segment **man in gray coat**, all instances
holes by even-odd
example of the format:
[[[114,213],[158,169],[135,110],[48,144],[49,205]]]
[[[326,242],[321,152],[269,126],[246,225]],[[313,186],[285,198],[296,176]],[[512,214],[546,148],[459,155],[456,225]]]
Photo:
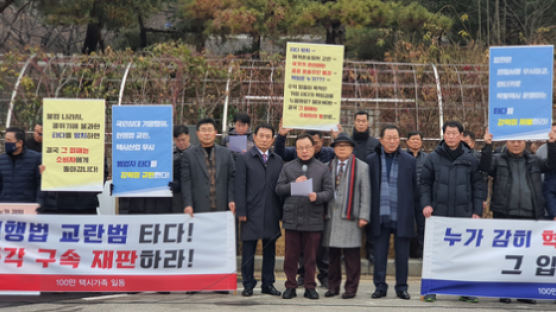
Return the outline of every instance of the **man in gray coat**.
[[[236,161],[236,171],[235,196],[237,208],[237,214],[241,225],[242,255],[241,269],[244,289],[242,293],[243,296],[251,296],[257,282],[253,275],[254,269],[254,257],[258,240],[262,239],[263,253],[262,280],[261,293],[278,296],[282,294],[273,286],[275,279],[274,273],[276,241],[281,235],[279,224],[281,217],[281,200],[275,192],[276,185],[283,163],[282,159],[270,150],[273,142],[274,130],[269,124],[260,124],[255,130],[253,137],[255,146],[243,154],[239,155]]]
[[[209,117],[198,121],[196,128],[200,146],[193,146],[183,153],[182,162],[181,182],[182,194],[184,202],[184,212],[193,216],[193,212],[205,212],[224,211],[229,210],[235,213],[234,188],[235,167],[232,154],[227,148],[221,146],[215,145],[215,140],[217,132],[215,121]]]
[[[286,289],[283,295],[283,299],[290,299],[296,296],[295,290],[297,286],[296,276],[298,260],[302,250],[304,255],[304,265],[305,271],[304,275],[305,297],[312,299],[319,299],[318,294],[315,289],[316,256],[324,226],[324,213],[325,205],[333,196],[334,189],[328,167],[314,158],[314,142],[310,134],[300,134],[296,140],[296,148],[297,158],[284,165],[280,174],[276,188],[276,193],[284,198],[283,213],[283,225],[285,230],[285,251],[284,270],[287,276]],[[291,183],[306,181],[312,179],[312,192],[305,196],[292,196]]]
[[[370,219],[370,189],[368,167],[364,161],[357,159],[353,153],[355,143],[343,132],[335,140],[332,144],[336,156],[329,164],[332,181],[335,181],[335,197],[328,205],[322,246],[329,247],[329,261],[328,290],[324,297],[338,296],[341,283],[341,258],[343,252],[346,274],[345,292],[341,295],[343,299],[354,298],[359,285],[361,263],[360,248],[362,241],[362,228],[366,226]]]

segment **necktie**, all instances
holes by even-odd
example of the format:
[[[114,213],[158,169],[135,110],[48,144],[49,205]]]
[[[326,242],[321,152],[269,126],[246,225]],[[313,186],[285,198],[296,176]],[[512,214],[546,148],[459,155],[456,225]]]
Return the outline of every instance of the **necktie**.
[[[266,165],[268,158],[268,157],[266,153],[263,153],[262,155],[263,161]]]
[[[344,169],[343,168],[344,164],[343,162],[339,162],[339,169],[336,175],[335,183],[335,187],[338,188],[339,185],[343,174]]]

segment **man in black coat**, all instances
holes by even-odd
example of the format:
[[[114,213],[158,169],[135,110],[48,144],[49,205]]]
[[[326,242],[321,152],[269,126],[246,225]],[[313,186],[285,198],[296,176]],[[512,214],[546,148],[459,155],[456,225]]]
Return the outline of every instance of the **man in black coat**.
[[[427,218],[431,216],[478,218],[482,215],[482,204],[487,195],[483,175],[479,169],[479,161],[472,152],[462,140],[463,132],[463,127],[461,123],[456,121],[448,121],[443,126],[443,139],[434,151],[427,155],[421,172],[420,191],[421,195],[420,199],[423,215]],[[460,301],[478,302],[477,298],[473,297],[461,296]],[[434,302],[437,296],[433,294],[429,294],[423,299],[427,302]]]
[[[355,114],[352,138],[355,143],[354,154],[357,158],[363,161],[366,161],[367,156],[375,151],[380,144],[378,140],[370,134],[368,113],[364,111],[359,111]],[[373,236],[372,225],[370,222],[365,228],[366,236],[365,249],[367,258],[371,264],[374,262],[373,255]]]
[[[23,130],[15,127],[6,128],[5,141],[5,153],[0,156],[0,202],[12,202],[35,203],[39,203],[40,181],[40,174],[39,167],[41,163],[41,154],[25,147],[25,134]]]
[[[183,202],[183,197],[181,193],[181,165],[183,154],[191,145],[190,142],[189,128],[183,125],[179,125],[174,127],[173,131],[173,135],[175,148],[173,154],[173,175],[174,175],[172,187],[172,191],[173,195],[172,200],[172,213],[182,213],[184,205]]]
[[[237,215],[241,225],[241,240],[243,240],[241,269],[244,289],[242,293],[243,296],[251,296],[257,282],[253,275],[254,267],[254,258],[258,239],[262,239],[263,253],[262,280],[261,293],[279,296],[281,294],[274,286],[275,246],[277,238],[281,235],[279,224],[281,217],[281,200],[274,191],[283,163],[281,158],[276,154],[270,151],[273,142],[274,130],[269,124],[261,124],[255,130],[253,138],[255,146],[245,153],[238,156],[236,163],[235,199],[237,210]]]
[[[365,161],[368,155],[374,152],[380,144],[379,140],[374,137],[370,134],[369,126],[368,113],[364,111],[358,111],[355,115],[354,123],[354,127],[352,137],[355,143],[354,154],[358,159]]]
[[[420,229],[424,227],[423,218],[417,217],[422,213],[419,205],[416,174],[416,159],[400,149],[400,142],[399,129],[393,125],[387,125],[381,131],[380,145],[376,148],[376,152],[371,154],[367,157],[371,186],[371,226],[374,243],[374,271],[373,278],[376,289],[371,298],[376,299],[386,296],[388,286],[385,281],[390,235],[394,234],[396,277],[395,291],[398,297],[406,300],[410,299],[407,282],[410,239],[416,235],[415,222]]]
[[[423,147],[423,134],[418,131],[412,131],[408,133],[406,143],[407,147],[406,152],[413,156],[416,161],[416,165],[417,181],[419,184],[422,169],[427,153],[424,152]],[[423,249],[424,233],[418,232],[417,236],[412,238],[410,244],[410,258],[422,258],[423,254]],[[423,218],[423,214],[419,213],[419,217]]]
[[[296,147],[286,147],[285,143],[287,135],[292,129],[282,127],[282,121],[280,121],[280,127],[274,143],[274,152],[280,156],[286,162],[293,160],[297,157]],[[333,159],[335,156],[333,148],[327,146],[323,146],[323,141],[322,132],[311,130],[304,132],[310,135],[314,143],[314,147],[315,151],[314,158],[324,163],[326,163]]]

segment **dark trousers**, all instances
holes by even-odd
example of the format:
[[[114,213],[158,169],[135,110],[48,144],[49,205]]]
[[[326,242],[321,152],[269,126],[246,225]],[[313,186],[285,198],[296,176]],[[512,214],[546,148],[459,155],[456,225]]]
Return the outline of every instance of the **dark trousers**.
[[[315,288],[316,286],[315,278],[316,264],[316,257],[321,238],[322,232],[307,232],[287,230],[285,232],[285,250],[284,269],[287,279],[285,283],[285,288],[296,288],[297,284],[296,277],[298,260],[302,251],[304,258],[304,288]]]
[[[317,279],[322,282],[328,279],[329,263],[329,248],[322,246],[319,242],[319,246],[317,251],[316,262],[316,266],[318,270]],[[297,274],[303,277],[305,272],[303,264],[304,263],[303,256],[303,251],[299,260],[299,266]]]
[[[242,261],[241,270],[244,289],[251,289],[255,287],[258,281],[254,277],[254,260],[257,243],[257,240],[250,240],[248,241],[243,241],[242,254]],[[275,256],[276,252],[275,247],[276,243],[276,239],[262,239],[263,247],[263,255],[262,278],[262,287],[272,286],[275,281],[274,271],[275,263]]]
[[[346,275],[345,292],[351,294],[355,294],[357,291],[360,278],[361,259],[360,254],[360,248],[335,248],[329,247],[329,260],[330,260],[328,280],[328,289],[334,292],[339,292],[342,274],[341,269],[341,257],[343,252]]]
[[[410,258],[416,258],[418,259],[423,257],[424,237],[424,229],[420,230],[416,224],[415,227],[415,232],[418,234],[414,237],[410,239]]]
[[[398,237],[396,234],[396,229],[392,227],[381,224],[381,228],[380,235],[374,237],[374,256],[375,260],[373,281],[377,290],[387,291],[388,286],[385,281],[386,275],[387,261],[389,248],[390,234],[394,234],[395,261],[396,283],[395,288],[396,292],[407,290],[408,263],[410,238]]]
[[[371,223],[369,222],[365,227],[365,234],[366,238],[365,247],[365,254],[367,259],[370,259],[374,254],[373,250],[373,246],[374,236],[372,230]]]

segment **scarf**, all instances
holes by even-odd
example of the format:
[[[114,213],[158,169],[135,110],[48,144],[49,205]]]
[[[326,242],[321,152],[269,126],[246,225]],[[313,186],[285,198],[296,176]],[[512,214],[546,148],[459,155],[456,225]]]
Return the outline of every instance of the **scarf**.
[[[357,168],[356,165],[357,162],[354,154],[353,153],[349,159],[346,167],[341,178],[341,181],[338,187],[338,191],[342,192],[347,195],[345,199],[345,202],[342,206],[341,214],[341,218],[349,220],[353,219],[354,194]],[[334,177],[336,177],[336,172],[339,162],[336,158],[335,162],[336,166],[332,167],[333,161],[329,162],[329,167],[330,171],[334,173]],[[343,181],[347,181],[347,183],[342,183]],[[354,213],[358,215],[358,211]]]
[[[386,155],[382,147],[381,149],[380,157],[381,163],[380,197],[380,211],[381,223],[387,223],[391,221],[395,223],[397,220],[398,194],[398,153],[394,154],[389,175],[388,173],[386,161]]]
[[[450,149],[447,145],[444,145],[444,147],[450,160],[453,161],[455,160],[464,153],[463,148],[461,142],[455,150]]]

